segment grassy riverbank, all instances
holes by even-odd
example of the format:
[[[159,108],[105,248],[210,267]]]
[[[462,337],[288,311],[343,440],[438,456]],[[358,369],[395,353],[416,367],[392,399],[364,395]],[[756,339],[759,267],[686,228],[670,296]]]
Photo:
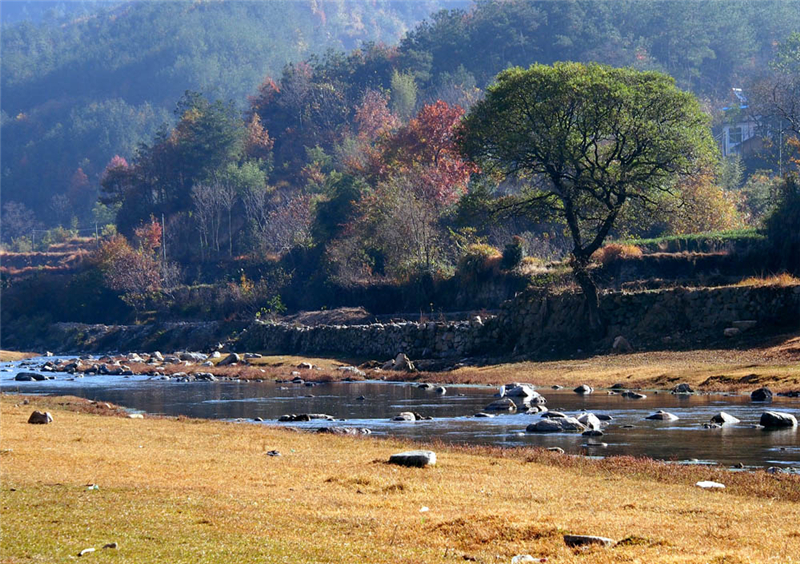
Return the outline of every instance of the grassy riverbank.
[[[0,350],[0,362],[9,362],[22,360],[36,356],[37,356],[37,353],[4,350]]]
[[[198,363],[188,366],[184,364],[151,365],[124,361],[136,374],[203,372],[246,379],[292,379],[297,371],[306,380],[327,381],[355,377],[352,372],[336,370],[343,365],[361,365],[368,378],[401,381],[422,381],[444,384],[472,384],[499,385],[511,382],[528,382],[541,387],[556,385],[567,387],[588,384],[596,388],[606,388],[621,382],[626,388],[669,389],[679,382],[686,382],[699,391],[748,391],[767,385],[775,392],[800,391],[800,335],[789,334],[755,341],[739,348],[700,349],[685,351],[649,351],[624,354],[605,354],[582,358],[548,361],[520,361],[480,366],[466,366],[440,372],[402,372],[374,370],[363,364],[367,359],[310,356],[269,355],[248,360],[246,365],[205,367]],[[20,360],[33,354],[3,351],[3,360]],[[298,370],[300,363],[312,363],[319,370]],[[81,370],[89,370],[92,364],[87,362]],[[387,359],[379,359],[373,366]]]
[[[800,336],[787,335],[748,347],[737,349],[704,349],[688,351],[653,351],[624,354],[610,354],[570,360],[513,362],[483,366],[467,366],[444,372],[429,372],[407,373],[390,371],[368,372],[368,377],[407,381],[426,381],[445,384],[450,383],[500,385],[515,381],[527,382],[544,387],[555,385],[572,387],[585,383],[597,388],[609,387],[619,382],[630,388],[653,388],[668,389],[680,382],[687,382],[700,391],[748,391],[768,384],[775,392],[800,390]],[[302,371],[302,377],[312,379],[336,379],[351,376],[353,374],[334,370],[337,365],[354,363],[352,359],[338,361],[334,359],[285,356],[267,356],[252,360],[253,367],[239,367],[221,368],[219,373],[237,374],[247,378],[285,378],[303,361],[311,362],[323,369],[318,372]]]
[[[624,458],[599,461],[541,451],[434,446],[440,462],[434,469],[407,469],[386,464],[389,455],[412,445],[400,441],[326,436],[251,425],[183,419],[109,417],[121,412],[78,399],[34,397],[24,406],[19,396],[0,397],[2,412],[2,544],[0,562],[70,562],[84,547],[99,549],[86,558],[94,562],[443,562],[509,562],[514,555],[525,553],[557,563],[663,562],[702,563],[786,562],[800,553],[800,526],[797,521],[800,477],[763,473],[734,473],[708,468],[689,468]],[[625,541],[612,548],[570,549],[563,544],[563,533],[594,534]],[[27,417],[34,408],[52,412],[55,422],[45,426],[27,425]],[[705,491],[692,485],[705,478],[728,484],[725,491]],[[101,550],[104,543],[118,542],[118,549]],[[281,451],[281,457],[267,456],[270,450]]]

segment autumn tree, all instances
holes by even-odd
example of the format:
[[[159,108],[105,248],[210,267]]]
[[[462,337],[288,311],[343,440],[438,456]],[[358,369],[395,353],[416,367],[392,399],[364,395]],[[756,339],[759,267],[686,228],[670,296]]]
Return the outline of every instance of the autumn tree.
[[[400,173],[406,175],[412,173],[419,178],[410,187],[418,198],[426,199],[439,205],[448,205],[453,203],[464,193],[471,174],[477,170],[476,166],[463,158],[455,139],[455,129],[464,114],[464,110],[457,106],[451,106],[442,100],[422,107],[419,113],[386,142],[382,158],[384,179]]]
[[[598,334],[602,329],[597,289],[589,267],[592,254],[600,248],[619,217],[633,201],[654,202],[660,192],[673,190],[678,177],[696,170],[698,163],[709,159],[714,147],[707,119],[693,95],[677,89],[672,78],[656,72],[639,72],[632,69],[618,69],[596,64],[558,63],[553,66],[533,65],[529,69],[513,68],[501,73],[483,100],[474,106],[464,122],[460,137],[464,152],[492,173],[522,179],[526,188],[508,204],[520,210],[536,206],[546,206],[565,223],[571,236],[573,272],[586,298],[589,326]]]
[[[92,258],[93,263],[103,275],[104,283],[107,287],[120,293],[123,301],[133,309],[137,322],[148,301],[156,295],[161,290],[161,274],[158,262],[151,252],[147,252],[144,248],[137,250],[133,249],[122,235],[116,235],[103,242]],[[155,232],[147,226],[143,226],[142,232],[145,240]],[[152,243],[152,241],[145,243],[143,240],[143,245]]]

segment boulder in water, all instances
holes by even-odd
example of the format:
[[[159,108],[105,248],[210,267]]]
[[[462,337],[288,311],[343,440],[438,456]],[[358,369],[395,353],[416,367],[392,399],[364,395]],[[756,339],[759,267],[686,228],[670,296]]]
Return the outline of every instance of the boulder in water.
[[[710,422],[718,424],[735,424],[740,422],[739,419],[725,412],[720,412],[711,417]]]
[[[771,402],[773,398],[773,392],[769,388],[765,386],[756,390],[751,393],[751,400],[758,402]]]
[[[784,412],[766,411],[761,415],[760,424],[766,428],[775,428],[796,427],[798,423],[796,418],[792,415]]]
[[[660,410],[655,413],[648,416],[644,419],[650,420],[669,421],[675,421],[680,418],[676,416],[663,410]]]
[[[516,404],[509,398],[505,397],[491,403],[484,408],[484,411],[503,411],[516,412],[517,408]]]

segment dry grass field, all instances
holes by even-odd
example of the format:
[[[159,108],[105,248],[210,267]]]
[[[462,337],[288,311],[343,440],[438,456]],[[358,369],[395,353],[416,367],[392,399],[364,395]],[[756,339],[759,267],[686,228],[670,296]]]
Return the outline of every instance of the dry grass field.
[[[0,350],[0,362],[9,362],[22,360],[33,357],[38,355],[35,353],[4,350]]]
[[[516,381],[527,382],[540,386],[560,385],[570,387],[585,383],[597,388],[609,387],[619,382],[630,388],[653,388],[668,389],[680,382],[687,382],[700,391],[748,391],[768,384],[775,392],[800,390],[800,336],[788,335],[773,339],[765,343],[740,349],[709,349],[686,351],[651,351],[626,354],[599,355],[577,360],[535,361],[516,362],[483,366],[467,366],[449,371],[433,373],[426,372],[408,373],[388,371],[376,372],[367,370],[368,377],[395,380],[428,381],[438,383],[464,383],[498,385]],[[225,375],[237,375],[244,378],[288,378],[301,362],[310,362],[323,370],[303,373],[305,379],[327,380],[347,377],[353,374],[334,370],[338,365],[358,363],[352,359],[341,360],[283,355],[251,360],[251,367],[218,367],[213,371]],[[173,367],[170,371],[185,371],[185,367]]]
[[[32,397],[26,406],[21,396],[1,396],[2,427],[0,507],[0,562],[209,562],[454,563],[459,562],[508,563],[518,553],[555,563],[797,563],[800,551],[800,477],[684,467],[624,458],[601,461],[535,450],[433,446],[439,458],[436,468],[404,468],[386,464],[389,455],[414,445],[397,441],[309,434],[257,425],[168,418],[127,419],[119,409],[72,398]],[[571,549],[563,543],[563,533],[602,535],[618,541],[615,546]],[[32,409],[50,410],[55,422],[46,426],[25,423]],[[726,490],[706,491],[692,485],[703,478],[726,483]],[[92,546],[97,551],[77,559],[78,552]],[[117,549],[101,549],[114,541]],[[266,455],[276,449],[282,456]]]

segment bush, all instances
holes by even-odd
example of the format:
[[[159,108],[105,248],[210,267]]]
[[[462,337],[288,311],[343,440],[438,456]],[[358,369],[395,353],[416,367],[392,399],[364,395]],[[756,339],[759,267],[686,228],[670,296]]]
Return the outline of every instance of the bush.
[[[781,200],[775,210],[770,214],[765,222],[765,233],[770,250],[780,269],[795,273],[800,273],[800,185],[796,174],[791,174],[786,177],[781,188]]]
[[[512,270],[520,264],[524,256],[524,251],[523,246],[524,242],[522,238],[518,236],[514,236],[511,242],[505,245],[502,255],[501,267],[505,270]]]
[[[474,280],[488,273],[496,273],[499,268],[502,256],[499,250],[491,245],[483,244],[472,244],[467,247],[464,253],[459,260],[456,274],[467,280]]]
[[[627,244],[621,244],[611,243],[599,249],[593,254],[592,259],[596,262],[604,266],[608,266],[618,260],[623,259],[638,258],[643,255],[642,249],[635,245]]]

